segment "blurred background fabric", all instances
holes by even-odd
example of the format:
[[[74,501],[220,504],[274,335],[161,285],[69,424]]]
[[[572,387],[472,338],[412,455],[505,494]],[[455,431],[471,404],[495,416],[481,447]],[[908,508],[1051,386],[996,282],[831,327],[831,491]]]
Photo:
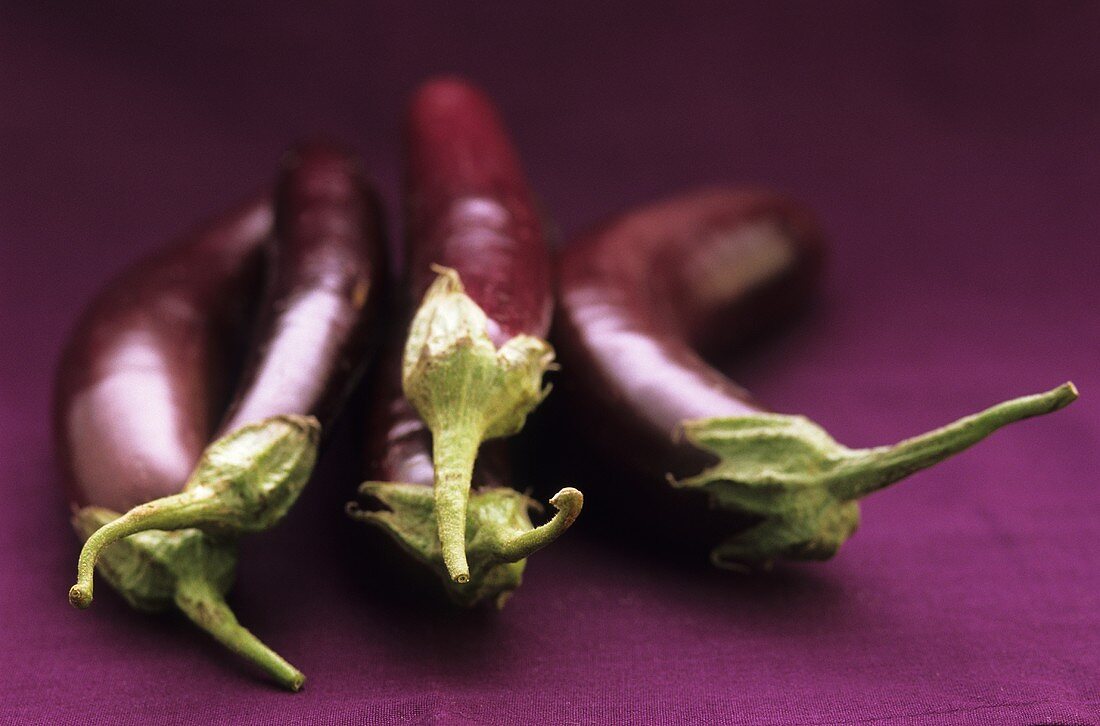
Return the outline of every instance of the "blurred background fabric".
[[[0,19],[0,723],[407,723],[1090,724],[1100,721],[1100,281],[1100,3],[599,3],[565,2],[101,3],[5,2]],[[889,443],[998,401],[1075,380],[1083,398],[1063,413],[1012,426],[974,449],[867,500],[862,528],[832,561],[745,578],[671,555],[659,557],[585,523],[529,562],[525,583],[503,611],[462,612],[425,602],[380,575],[339,509],[355,488],[356,444],[349,436],[282,526],[246,542],[232,603],[242,622],[309,676],[304,692],[289,696],[264,683],[179,618],[136,614],[104,586],[89,612],[77,612],[65,602],[78,552],[49,448],[49,390],[59,351],[80,310],[112,274],[273,178],[278,155],[299,135],[322,131],[355,145],[389,205],[391,235],[399,236],[400,122],[404,100],[419,81],[441,72],[466,74],[498,101],[534,186],[565,240],[610,214],[697,185],[729,182],[776,187],[817,212],[832,244],[827,284],[812,315],[731,361],[730,373],[778,411],[809,414],[849,446]]]

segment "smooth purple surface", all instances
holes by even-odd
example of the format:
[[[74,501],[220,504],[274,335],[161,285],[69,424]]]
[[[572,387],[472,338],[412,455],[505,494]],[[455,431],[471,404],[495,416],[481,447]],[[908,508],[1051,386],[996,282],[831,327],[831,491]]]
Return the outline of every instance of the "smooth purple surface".
[[[769,3],[738,9],[716,5],[591,7],[592,3],[330,5],[300,12],[263,3],[164,10],[159,3],[8,4],[0,21],[0,550],[0,722],[513,722],[821,724],[828,723],[1097,723],[1100,718],[1100,338],[1100,61],[1100,7],[1088,3],[1020,5]],[[777,410],[808,413],[850,446],[889,442],[1005,398],[1076,380],[1084,398],[1063,413],[1013,426],[970,451],[869,500],[862,529],[831,563],[746,580],[676,559],[657,562],[605,541],[586,525],[531,561],[526,582],[503,612],[462,613],[422,605],[375,577],[371,551],[354,550],[338,506],[355,483],[330,462],[283,527],[248,542],[233,603],[242,621],[309,675],[305,691],[290,696],[264,684],[177,618],[139,615],[102,586],[92,610],[78,613],[65,602],[78,552],[51,460],[47,413],[52,369],[77,311],[115,270],[272,177],[279,152],[298,134],[322,129],[357,144],[395,211],[400,103],[417,81],[440,70],[467,73],[494,95],[514,133],[532,182],[567,235],[610,212],[703,182],[747,181],[779,187],[818,209],[836,251],[817,313],[736,364],[737,377]]]

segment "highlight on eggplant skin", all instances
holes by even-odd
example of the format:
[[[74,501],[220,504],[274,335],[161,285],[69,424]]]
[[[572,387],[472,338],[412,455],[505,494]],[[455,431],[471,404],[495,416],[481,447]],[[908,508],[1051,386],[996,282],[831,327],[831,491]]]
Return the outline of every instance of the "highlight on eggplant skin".
[[[283,159],[276,188],[220,217],[171,248],[135,266],[107,288],[86,311],[62,358],[55,397],[55,432],[74,511],[73,524],[84,541],[69,602],[82,609],[92,602],[95,570],[138,609],[179,609],[194,623],[285,688],[299,690],[305,676],[239,624],[224,599],[236,566],[235,541],[241,535],[266,529],[281,521],[309,479],[325,433],[366,364],[385,265],[379,205],[354,156],[333,141],[313,140],[296,145]]]
[[[777,560],[820,560],[832,557],[859,526],[858,499],[965,449],[1008,423],[1058,410],[1078,398],[1072,382],[1044,393],[1014,399],[895,445],[856,450],[839,445],[824,429],[804,417],[772,413],[703,358],[705,352],[728,348],[803,309],[814,296],[823,266],[825,238],[810,213],[779,195],[760,190],[705,189],[640,208],[605,222],[562,249],[558,267],[559,305],[553,339],[562,364],[561,387],[571,411],[586,411],[569,419],[598,450],[637,475],[609,482],[597,478],[584,484],[619,502],[635,500],[661,515],[645,520],[658,528],[682,520],[681,531],[703,531],[710,537],[712,563],[730,569],[770,568]]]

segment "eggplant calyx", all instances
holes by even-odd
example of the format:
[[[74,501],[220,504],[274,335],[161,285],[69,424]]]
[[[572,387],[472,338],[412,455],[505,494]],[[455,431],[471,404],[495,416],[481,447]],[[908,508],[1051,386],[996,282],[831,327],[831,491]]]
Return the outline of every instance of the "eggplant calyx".
[[[857,500],[966,449],[1009,423],[1059,410],[1078,398],[1078,392],[1071,382],[1050,391],[1007,401],[938,429],[888,446],[852,450],[836,442],[825,430],[805,417],[775,414],[693,420],[682,423],[685,437],[694,445],[718,457],[719,463],[699,474],[673,483],[676,487],[698,487],[708,492],[713,506],[757,516],[760,522],[726,540],[710,553],[714,564],[736,570],[754,566],[769,567],[778,559],[823,560],[833,556],[859,525],[859,508]]]
[[[237,557],[233,540],[212,537],[196,528],[168,531],[144,531],[124,539],[104,551],[97,565],[100,573],[125,600],[138,611],[157,612],[178,608],[193,622],[227,647],[255,665],[280,685],[294,691],[300,690],[305,676],[239,624],[223,598],[233,582]],[[72,523],[79,536],[85,540],[98,530],[121,516],[117,512],[97,507],[85,507],[75,512]]]
[[[572,524],[580,510],[584,499],[576,489],[565,488],[550,501],[558,510],[549,521],[537,527],[533,526],[528,513],[530,509],[541,509],[537,502],[510,488],[492,488],[476,491],[469,499],[464,545],[469,567],[470,579],[461,585],[453,580],[447,567],[438,535],[435,496],[426,486],[406,483],[370,481],[361,485],[360,492],[364,497],[381,504],[381,508],[365,509],[355,502],[348,503],[347,512],[352,518],[381,528],[406,552],[433,571],[440,579],[448,596],[457,604],[469,607],[488,600],[501,607],[520,584],[527,557],[556,539]]]
[[[402,372],[403,391],[432,432],[435,475],[435,509],[443,559],[450,577],[459,584],[469,581],[471,574],[464,542],[473,465],[482,441],[514,435],[521,430],[529,413],[544,399],[550,389],[542,386],[543,375],[553,365],[554,351],[546,341],[529,335],[515,336],[498,347],[491,340],[487,315],[466,293],[456,270],[434,265],[438,277],[429,288],[412,321],[404,353]]]
[[[93,575],[96,562],[105,547],[125,537],[149,530],[171,530],[198,528],[216,535],[228,536],[268,529],[282,519],[297,498],[310,476],[316,459],[320,425],[314,417],[276,416],[236,429],[208,446],[182,492],[137,506],[91,533],[86,540],[79,557],[77,582],[69,592],[69,602],[79,608],[87,608],[93,600]]]

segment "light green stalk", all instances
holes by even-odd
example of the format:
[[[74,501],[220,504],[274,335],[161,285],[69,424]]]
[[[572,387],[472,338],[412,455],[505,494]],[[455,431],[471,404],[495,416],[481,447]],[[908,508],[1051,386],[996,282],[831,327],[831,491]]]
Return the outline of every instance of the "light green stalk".
[[[304,675],[240,625],[223,598],[232,584],[236,563],[236,547],[232,540],[213,538],[196,529],[181,529],[173,531],[145,531],[120,540],[103,552],[98,565],[101,574],[135,609],[152,612],[178,608],[193,622],[228,648],[255,665],[280,685],[296,692],[304,683]],[[97,507],[84,507],[73,516],[73,527],[84,540],[120,517],[117,512]]]
[[[181,493],[139,505],[92,533],[85,543],[79,557],[77,583],[70,589],[69,600],[75,607],[86,608],[92,602],[94,567],[101,551],[113,542],[145,530],[174,530],[194,527],[224,535],[261,531],[270,528],[283,517],[297,498],[311,474],[316,458],[320,427],[315,417],[277,416],[236,429],[209,446]]]
[[[855,531],[859,522],[858,499],[965,449],[1009,423],[1059,410],[1077,399],[1078,392],[1071,382],[1047,392],[1005,402],[936,430],[889,446],[853,450],[838,444],[824,429],[804,417],[775,414],[684,421],[683,431],[689,442],[719,457],[719,463],[696,476],[672,483],[676,486],[705,489],[714,506],[760,517],[760,523],[726,540],[710,553],[717,566],[740,569],[750,566],[770,566],[776,559],[821,560],[830,558]]]
[[[79,558],[77,583],[69,591],[70,604],[83,609],[93,600],[93,576],[96,568],[135,609],[154,611],[176,608],[232,651],[255,664],[280,685],[294,691],[300,690],[305,676],[239,624],[223,597],[232,584],[236,562],[236,536],[266,529],[277,523],[294,503],[311,474],[316,458],[320,427],[313,417],[278,416],[234,430],[208,447],[182,493],[145,503],[123,514],[97,507],[85,507],[74,513],[73,526],[85,542]]]
[[[435,476],[433,518],[436,523],[442,559],[451,580],[462,585],[472,578],[467,549],[471,478],[476,457],[482,441],[513,435],[522,429],[527,416],[549,391],[542,387],[542,376],[552,365],[554,352],[548,343],[530,335],[518,335],[497,348],[490,339],[486,313],[466,294],[456,271],[437,266],[438,279],[431,285],[413,319],[403,358],[402,381],[404,392],[432,432]],[[579,492],[565,497],[579,509]],[[526,504],[512,506],[525,517]]]
[[[365,482],[360,489],[361,494],[381,503],[384,508],[376,511],[363,510],[355,502],[348,505],[348,513],[353,518],[379,527],[394,539],[406,552],[432,569],[440,579],[449,597],[460,605],[471,606],[488,599],[501,608],[521,582],[526,558],[552,542],[570,526],[581,510],[584,499],[578,490],[566,487],[549,501],[557,510],[551,519],[538,527],[533,527],[527,511],[539,507],[533,500],[510,488],[493,488],[474,493],[469,499],[465,528],[464,547],[470,574],[467,583],[459,583],[451,577],[443,557],[436,518],[436,501],[432,492],[422,485],[390,482]]]

